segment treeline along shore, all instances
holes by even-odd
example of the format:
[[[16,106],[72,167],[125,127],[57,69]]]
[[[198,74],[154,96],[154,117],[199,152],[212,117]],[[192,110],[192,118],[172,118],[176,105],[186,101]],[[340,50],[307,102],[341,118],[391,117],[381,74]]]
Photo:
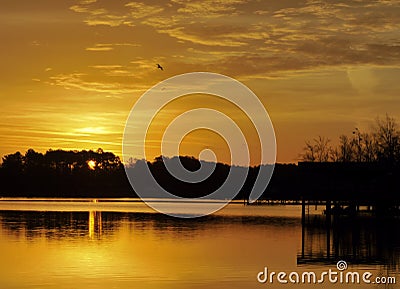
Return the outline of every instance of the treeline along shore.
[[[4,156],[0,169],[0,197],[87,197],[91,198],[112,197],[137,197],[128,181],[123,164],[118,156],[100,149],[96,151],[78,151],[50,150],[43,154],[30,149],[24,154],[18,152]],[[399,194],[400,166],[397,162],[390,165],[384,162],[312,162],[308,161],[295,164],[276,164],[272,178],[261,199],[284,200],[331,200],[382,201],[396,204],[400,201]],[[222,185],[231,170],[243,170],[246,168],[217,163],[213,172],[206,180],[198,183],[185,183],[170,175],[161,156],[151,162],[146,162],[158,183],[169,192],[182,197],[198,197],[208,195]],[[236,199],[247,199],[252,188],[260,167],[249,167],[247,178]],[[185,168],[194,172],[200,168],[202,162],[192,157],[178,157]],[[137,165],[144,164],[143,159],[125,166],[133,173]],[[176,158],[165,158],[166,162],[174,160]]]
[[[231,170],[248,170],[247,177],[236,198],[246,200],[250,194],[261,166],[246,168],[219,163],[213,164],[198,160],[192,157],[183,156],[170,158],[157,157],[152,161],[138,160],[124,165],[116,154],[98,149],[97,151],[87,150],[78,151],[50,150],[43,154],[30,148],[24,155],[18,152],[4,156],[0,168],[0,197],[89,197],[93,198],[110,197],[137,197],[125,174],[135,174],[140,167],[147,164],[153,176],[162,187],[172,194],[182,197],[195,197],[206,196],[218,189],[225,181]],[[333,200],[385,202],[400,206],[399,190],[400,172],[400,131],[394,118],[387,115],[384,119],[377,118],[371,131],[363,132],[356,127],[350,136],[341,135],[337,147],[331,147],[329,139],[320,136],[312,141],[307,141],[303,151],[300,155],[302,161],[297,164],[275,164],[273,177],[260,199],[283,200]],[[189,183],[181,181],[170,174],[166,168],[165,162],[177,162],[177,157],[186,169],[193,172],[199,170],[202,165],[215,167],[209,177],[199,183]]]

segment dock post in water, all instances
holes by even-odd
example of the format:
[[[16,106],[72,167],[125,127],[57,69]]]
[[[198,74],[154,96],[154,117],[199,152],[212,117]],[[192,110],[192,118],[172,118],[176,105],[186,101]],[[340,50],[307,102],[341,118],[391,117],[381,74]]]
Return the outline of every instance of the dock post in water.
[[[304,258],[305,242],[305,201],[303,197],[301,201],[302,211],[302,218],[301,216],[302,228],[302,258]]]
[[[331,201],[327,199],[326,204],[326,241],[327,257],[329,260],[331,251],[330,248],[330,237],[331,219]]]

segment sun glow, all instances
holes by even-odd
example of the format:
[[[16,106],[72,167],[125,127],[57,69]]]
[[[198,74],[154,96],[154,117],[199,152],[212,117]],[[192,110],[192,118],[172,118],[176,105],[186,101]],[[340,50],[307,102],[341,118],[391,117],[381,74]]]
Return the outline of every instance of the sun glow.
[[[94,170],[96,166],[96,162],[93,160],[91,160],[87,162],[89,169]]]
[[[105,128],[103,127],[85,127],[75,130],[79,133],[88,134],[106,134],[107,132]]]

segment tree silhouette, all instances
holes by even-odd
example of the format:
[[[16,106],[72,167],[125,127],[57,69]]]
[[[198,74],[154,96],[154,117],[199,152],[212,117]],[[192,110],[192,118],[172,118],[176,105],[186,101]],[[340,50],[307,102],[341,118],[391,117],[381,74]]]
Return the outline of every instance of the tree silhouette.
[[[330,156],[331,149],[329,145],[330,141],[329,139],[319,136],[318,137],[318,138],[313,139],[313,142],[307,141],[306,142],[306,146],[304,147],[304,151],[301,157],[303,161],[318,162],[325,162],[329,160]]]
[[[384,120],[377,118],[375,131],[376,147],[379,161],[385,162],[389,164],[393,164],[400,160],[400,133],[398,129],[398,126],[394,118],[387,115]]]
[[[307,162],[325,162],[329,161],[346,163],[351,162],[373,162],[382,163],[388,165],[393,165],[400,164],[400,132],[397,124],[394,118],[386,115],[385,119],[377,118],[371,133],[361,132],[357,127],[353,132],[352,137],[345,135],[340,135],[338,146],[333,148],[329,146],[329,140],[320,136],[312,141],[306,141],[302,154],[300,156],[301,160]]]
[[[49,150],[43,154],[30,149],[23,155],[19,152],[12,154],[3,157],[3,162],[0,169],[1,193],[7,196],[44,196],[59,197],[126,196],[134,196],[133,192],[129,185],[125,175],[124,168],[118,156],[110,152],[105,152],[101,149],[94,151],[90,150],[76,151],[54,150]],[[91,161],[96,165],[92,169],[88,163]]]
[[[1,182],[4,187],[4,191],[14,190],[17,194],[23,191],[23,184],[22,186],[24,160],[23,155],[19,152],[15,152],[17,153],[7,155],[2,158],[1,174],[0,175],[2,178]]]

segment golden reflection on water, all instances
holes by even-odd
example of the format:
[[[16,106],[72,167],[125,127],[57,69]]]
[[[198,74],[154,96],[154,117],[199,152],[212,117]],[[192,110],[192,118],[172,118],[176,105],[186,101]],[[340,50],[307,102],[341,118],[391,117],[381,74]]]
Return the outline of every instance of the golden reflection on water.
[[[89,211],[88,231],[89,237],[90,239],[99,238],[101,237],[102,231],[102,223],[101,212],[93,211]]]
[[[0,289],[32,289],[36,288],[53,289],[87,288],[100,289],[118,288],[122,289],[139,288],[170,289],[203,288],[233,289],[240,288],[330,288],[328,283],[324,286],[302,286],[296,285],[274,286],[256,283],[256,274],[266,266],[273,270],[293,271],[308,268],[319,270],[329,269],[332,265],[315,263],[298,266],[297,259],[302,247],[301,241],[302,225],[296,209],[284,207],[246,207],[237,205],[215,215],[192,220],[184,220],[153,213],[130,213],[100,212],[95,210],[76,212],[58,212],[0,211]],[[313,258],[312,253],[325,246],[324,231],[315,225],[306,230],[307,236],[306,253]],[[381,272],[383,267],[376,264],[367,268]],[[399,240],[393,240],[391,246],[395,246]],[[349,285],[345,288],[361,288]]]

